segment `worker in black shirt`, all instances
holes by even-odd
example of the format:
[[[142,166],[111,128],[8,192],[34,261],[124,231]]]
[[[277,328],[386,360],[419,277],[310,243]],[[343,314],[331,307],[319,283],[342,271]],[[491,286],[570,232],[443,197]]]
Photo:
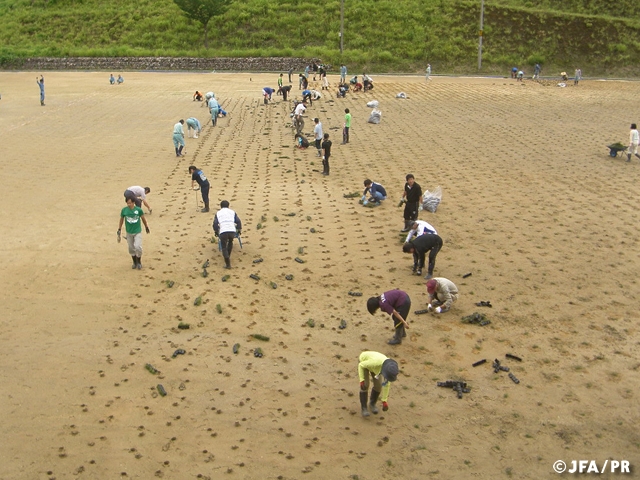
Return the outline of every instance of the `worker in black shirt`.
[[[290,86],[292,85],[288,85],[284,86],[280,86],[277,92],[283,96],[283,100],[287,101],[288,100],[288,96],[290,93],[292,87]]]
[[[426,252],[429,252],[428,272],[425,278],[430,280],[433,276],[433,272],[435,265],[436,256],[442,247],[443,241],[439,235],[433,234],[422,235],[403,245],[403,252],[408,253],[416,254],[418,258],[418,267],[416,271],[416,275],[421,275],[425,264],[425,260]]]
[[[332,143],[329,139],[329,134],[325,133],[323,137],[323,141],[321,145],[323,162],[323,175],[328,176],[330,167],[329,164],[329,160],[331,153],[331,149]]]
[[[404,215],[405,224],[402,232],[407,232],[411,229],[412,223],[418,219],[419,208],[422,198],[422,191],[420,185],[415,182],[414,175],[408,174],[406,177],[406,182],[404,189],[402,200],[405,202]]]

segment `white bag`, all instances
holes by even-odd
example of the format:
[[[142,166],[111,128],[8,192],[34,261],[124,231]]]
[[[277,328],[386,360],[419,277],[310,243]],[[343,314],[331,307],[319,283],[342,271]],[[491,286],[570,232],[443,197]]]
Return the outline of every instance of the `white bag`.
[[[373,108],[377,108],[379,106],[379,102],[377,100],[373,100],[367,103],[367,107]]]
[[[368,123],[379,124],[381,119],[381,114],[382,114],[380,110],[374,108],[372,111],[368,120]]]
[[[423,201],[422,207],[430,212],[435,213],[439,204],[440,204],[442,197],[442,190],[439,185],[433,192],[426,190],[423,195],[422,201]]]

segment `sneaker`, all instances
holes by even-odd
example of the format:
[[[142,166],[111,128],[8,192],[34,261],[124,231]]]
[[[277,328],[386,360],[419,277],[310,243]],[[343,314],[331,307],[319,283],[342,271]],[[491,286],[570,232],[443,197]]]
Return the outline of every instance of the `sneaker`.
[[[135,263],[131,265],[133,266],[130,268],[135,269],[137,268],[137,264]]]
[[[433,278],[433,275],[431,274],[427,274],[424,278],[428,280]]]
[[[420,276],[422,272],[423,271],[419,268],[415,271],[416,275]]]
[[[142,267],[141,263],[138,263],[136,267],[139,271],[140,269],[141,271]]]
[[[365,408],[362,408],[361,413],[363,417],[369,417],[370,415],[369,411]]]

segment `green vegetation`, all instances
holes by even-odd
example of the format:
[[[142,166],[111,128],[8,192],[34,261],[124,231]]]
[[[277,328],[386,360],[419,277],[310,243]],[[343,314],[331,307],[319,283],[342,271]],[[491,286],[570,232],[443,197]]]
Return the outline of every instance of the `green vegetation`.
[[[235,0],[222,16],[214,16],[207,25],[207,49],[202,20],[189,19],[172,0],[0,0],[0,66],[25,57],[101,56],[282,57],[315,57],[336,66],[344,62],[355,72],[364,69],[375,72],[404,71],[422,72],[427,61],[432,64],[434,73],[471,73],[476,71],[480,0],[345,0],[344,53],[340,55],[340,0]],[[543,64],[543,74],[551,75],[563,70],[570,72],[578,65],[586,75],[610,73],[629,75],[640,73],[640,14],[631,0],[486,0],[483,52],[483,73],[504,72],[513,66],[520,66],[529,75],[535,62]]]
[[[189,19],[194,20],[202,24],[204,31],[204,46],[208,48],[208,25],[212,18],[220,16],[226,12],[230,3],[230,0],[174,0],[175,4],[180,8]]]

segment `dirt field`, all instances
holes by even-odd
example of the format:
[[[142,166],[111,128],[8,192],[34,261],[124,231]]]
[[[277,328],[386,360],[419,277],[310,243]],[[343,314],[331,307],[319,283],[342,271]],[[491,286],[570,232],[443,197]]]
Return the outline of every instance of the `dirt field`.
[[[334,142],[330,177],[323,177],[313,149],[295,150],[287,107],[278,96],[268,107],[262,104],[261,87],[276,84],[276,75],[224,74],[125,73],[123,86],[109,86],[107,73],[46,73],[46,106],[40,107],[35,72],[0,74],[0,124],[3,245],[0,251],[1,479],[228,478],[265,479],[382,479],[553,478],[553,462],[577,460],[625,460],[640,469],[638,307],[640,162],[608,157],[607,144],[627,141],[630,122],[638,122],[639,83],[583,81],[579,87],[560,88],[507,79],[376,77],[374,92],[335,99],[335,87],[309,109],[306,133],[317,115]],[[462,295],[451,311],[441,315],[409,315],[410,329],[402,346],[388,346],[393,322],[384,314],[368,315],[365,298],[398,287],[410,293],[413,312],[426,307],[425,279],[411,275],[411,256],[401,253],[402,208],[397,208],[407,172],[425,189],[443,188],[443,200],[436,213],[421,212],[445,240],[434,273],[457,283]],[[401,373],[391,388],[388,411],[362,419],[358,401],[357,357],[362,350],[377,350],[399,361]],[[132,185],[151,186],[150,235],[144,235],[143,270],[133,271],[125,243],[115,242],[124,189]],[[172,142],[173,124],[192,115],[207,123],[208,111],[190,98],[195,90],[214,91],[230,114],[186,143],[187,156],[176,159]],[[224,198],[243,220],[243,249],[235,248],[229,273],[212,239],[213,213]],[[211,183],[211,214],[199,213],[187,169],[191,163],[203,169]],[[344,194],[359,192],[366,177],[384,184],[390,196],[380,207],[366,208]],[[472,390],[460,400],[436,381],[465,379]],[[354,114],[350,145],[339,145],[345,107]],[[484,312],[492,323],[484,327],[461,323],[461,316]],[[369,99],[380,100],[381,124],[367,124]],[[497,357],[521,380],[518,385],[489,366]],[[148,362],[161,372],[155,377],[144,368]],[[521,363],[504,358],[507,352],[523,358]],[[211,264],[204,279],[201,266],[208,258]],[[250,338],[252,334],[267,335],[268,343]],[[156,385],[161,383],[169,394],[159,397]],[[471,364],[485,357],[489,362],[474,369]],[[178,347],[187,354],[171,358]],[[494,308],[475,306],[489,300]]]

